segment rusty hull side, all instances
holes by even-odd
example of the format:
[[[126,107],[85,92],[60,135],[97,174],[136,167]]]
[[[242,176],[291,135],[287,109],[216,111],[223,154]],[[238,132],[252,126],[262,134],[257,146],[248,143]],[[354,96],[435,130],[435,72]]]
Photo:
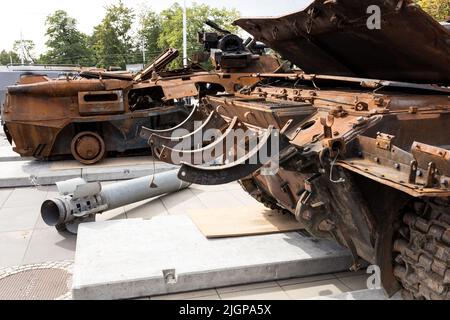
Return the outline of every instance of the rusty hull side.
[[[421,201],[450,198],[450,133],[447,129],[450,119],[450,102],[445,88],[434,91],[420,89],[420,84],[413,90],[397,87],[373,89],[366,89],[341,82],[333,83],[316,81],[317,88],[307,86],[289,75],[281,86],[260,86],[249,92],[231,97],[208,97],[208,102],[227,122],[236,117],[246,128],[257,131],[272,125],[281,130],[283,139],[289,140],[289,144],[280,152],[280,168],[276,175],[262,175],[259,169],[249,176],[241,178],[241,184],[247,192],[270,208],[293,213],[312,235],[337,241],[351,250],[354,256],[353,269],[358,269],[364,260],[381,267],[383,286],[390,295],[401,287],[394,276],[394,262],[393,241],[403,209],[414,199]],[[443,298],[447,294],[427,287],[416,296]],[[207,176],[204,170],[202,180],[214,185],[214,175]],[[186,178],[192,174],[188,170]]]
[[[404,297],[418,299],[450,299],[450,132],[448,128],[450,121],[450,32],[408,0],[337,0],[316,0],[306,10],[279,18],[240,19],[237,24],[299,66],[306,72],[283,74],[254,74],[261,82],[232,96],[208,97],[203,106],[220,114],[230,127],[236,126],[254,134],[236,139],[228,151],[231,157],[205,158],[202,164],[184,157],[179,174],[180,179],[190,182],[210,185],[226,183],[238,178],[245,191],[270,208],[293,214],[312,236],[336,241],[350,250],[353,256],[352,270],[360,269],[365,261],[380,267],[383,288],[389,296],[403,287]],[[259,144],[251,149],[249,142],[262,138],[279,128],[279,167],[277,172],[265,176],[262,168],[274,163],[273,158],[257,165],[245,162],[247,157],[236,157],[237,151],[246,150],[248,154],[261,151]],[[382,30],[371,30],[366,26],[368,5],[378,5],[382,12]],[[206,139],[201,147],[193,150],[174,150],[174,156],[196,154],[212,144]],[[229,130],[221,130],[222,136],[215,139],[214,143],[229,135]],[[172,161],[172,155],[162,152],[164,161]]]
[[[136,122],[149,116],[149,112],[136,112],[131,115],[127,99],[123,99],[128,93],[129,82],[111,79],[105,80],[85,79],[77,80],[54,80],[10,87],[7,100],[4,107],[4,116],[5,126],[15,144],[14,150],[23,156],[32,156],[36,158],[43,159],[59,155],[70,154],[70,140],[77,134],[75,126],[84,127],[88,126],[101,131],[106,130],[103,134],[108,146],[107,151],[114,151],[118,148],[124,150],[124,147],[119,147],[121,140],[114,142],[112,137],[125,136],[127,132],[136,126]],[[114,93],[118,97],[117,101],[86,104],[80,93],[92,96],[99,93],[104,94]],[[164,110],[159,107],[158,112],[177,111],[172,109]],[[136,147],[145,148],[145,143],[140,143]],[[126,121],[136,117],[136,121]],[[135,147],[131,143],[127,149]],[[104,128],[98,128],[104,123]]]
[[[114,79],[94,79],[54,80],[42,79],[25,84],[21,84],[8,88],[8,94],[4,109],[5,127],[15,144],[14,150],[22,156],[31,156],[41,159],[46,159],[53,156],[70,154],[70,141],[80,129],[100,131],[106,143],[107,151],[117,151],[122,152],[132,149],[148,148],[147,142],[139,138],[138,131],[143,126],[161,128],[171,127],[182,121],[188,113],[184,107],[178,107],[173,103],[174,99],[181,99],[187,97],[195,97],[199,95],[199,84],[216,84],[221,91],[232,92],[259,81],[248,73],[237,74],[197,72],[195,73],[147,80],[136,83]],[[149,106],[143,110],[131,110],[128,97],[130,92],[146,92],[158,88],[157,95],[152,97],[158,103],[154,106]],[[118,98],[113,101],[101,101],[101,98],[114,93]],[[85,96],[94,97],[93,101],[85,102]]]
[[[92,80],[69,81],[57,80],[49,80],[49,81],[18,85],[8,89],[8,94],[4,108],[4,117],[5,125],[15,144],[14,150],[23,156],[34,156],[38,158],[44,158],[50,155],[56,139],[61,130],[69,124],[72,118],[78,117],[78,91],[87,91],[104,90],[105,86],[100,81]],[[114,89],[124,88],[126,84],[112,79],[111,84]]]
[[[424,187],[427,178],[426,174],[429,162],[433,161],[441,167],[437,170],[447,177],[450,152],[442,151],[450,147],[450,133],[446,129],[450,120],[448,95],[443,94],[429,95],[394,93],[374,93],[369,91],[322,89],[301,89],[269,87],[257,87],[252,93],[232,98],[208,97],[209,103],[228,121],[231,115],[236,116],[248,127],[265,128],[272,123],[281,130],[290,119],[289,129],[284,128],[286,136],[294,147],[306,156],[299,160],[296,171],[300,172],[320,160],[318,156],[325,150],[332,149],[332,157],[336,157],[339,151],[339,158],[335,165],[374,179],[380,178],[380,182],[415,197],[432,196],[450,196],[450,192],[444,184],[433,187],[429,185]],[[279,203],[286,209],[293,211],[303,189],[293,188],[294,201],[283,195],[286,191],[270,187],[273,199],[287,199]],[[424,172],[415,180],[415,184],[409,184],[410,162],[417,158],[421,159],[418,166]],[[424,156],[418,154],[418,149],[443,153],[442,160]],[[382,139],[380,134],[386,134],[392,141],[386,149],[375,148]],[[323,119],[332,118],[331,134],[324,130]],[[300,178],[294,174],[287,180],[296,181]],[[266,181],[265,186],[272,184]],[[394,153],[398,158],[389,153]]]

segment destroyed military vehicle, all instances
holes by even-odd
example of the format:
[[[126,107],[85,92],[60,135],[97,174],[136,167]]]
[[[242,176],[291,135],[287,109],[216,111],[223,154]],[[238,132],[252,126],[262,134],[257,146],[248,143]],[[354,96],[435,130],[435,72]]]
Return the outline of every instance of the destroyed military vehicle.
[[[210,26],[217,27],[220,31],[200,34],[207,55],[214,51],[213,63],[216,70],[208,71],[196,65],[180,70],[167,70],[167,66],[179,55],[177,49],[169,49],[141,72],[133,76],[128,73],[86,69],[77,76],[54,80],[40,75],[23,75],[17,85],[9,87],[2,111],[2,120],[6,135],[14,150],[22,156],[40,159],[50,159],[71,154],[75,159],[84,164],[93,164],[101,160],[108,154],[121,153],[134,150],[149,149],[147,142],[139,136],[139,131],[142,126],[155,129],[163,130],[183,122],[196,108],[186,103],[186,98],[200,98],[205,95],[220,92],[234,92],[247,85],[255,83],[257,79],[247,76],[249,72],[275,72],[281,67],[277,59],[262,52],[260,44],[245,42],[239,37],[219,28],[214,23],[208,22]]]
[[[192,135],[178,136],[169,130],[163,135],[153,134],[150,142],[161,160],[182,165],[178,177],[188,182],[207,185],[222,184],[237,180],[250,195],[270,208],[295,216],[312,236],[336,241],[350,250],[353,256],[353,271],[366,264],[379,266],[382,286],[389,296],[402,289],[405,299],[450,299],[450,130],[450,32],[409,0],[316,0],[303,11],[276,18],[241,19],[234,22],[300,68],[302,72],[254,74],[260,81],[244,88],[235,94],[208,96],[202,102],[205,122],[210,121],[210,114],[220,114],[222,121],[216,120],[220,134],[199,144],[188,142]],[[369,28],[367,8],[374,5],[378,6],[381,13],[381,28]],[[237,128],[249,133],[240,138],[232,137]],[[235,142],[230,147],[224,141]]]

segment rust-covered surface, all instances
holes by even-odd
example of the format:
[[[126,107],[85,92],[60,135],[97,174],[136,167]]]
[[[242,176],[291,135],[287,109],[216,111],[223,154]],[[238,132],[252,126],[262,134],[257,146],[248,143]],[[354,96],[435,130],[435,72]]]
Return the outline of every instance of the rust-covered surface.
[[[450,125],[449,32],[408,1],[315,1],[306,11],[275,19],[241,19],[237,23],[294,62],[307,72],[255,74],[259,82],[232,95],[209,96],[202,101],[201,110],[204,114],[204,128],[215,119],[218,136],[203,136],[203,143],[190,143],[198,128],[190,134],[167,137],[150,135],[149,143],[159,150],[156,154],[162,161],[181,164],[179,178],[194,183],[213,185],[238,180],[248,193],[267,206],[295,216],[312,236],[333,240],[348,248],[353,253],[353,270],[359,269],[365,261],[380,268],[380,279],[388,296],[403,288],[404,298],[450,300]],[[367,4],[378,4],[386,15],[382,19],[385,31],[368,30],[365,26]],[[226,124],[214,118],[218,113]],[[274,147],[271,141],[278,141],[278,148]],[[275,164],[273,171],[266,171]],[[231,145],[220,142],[231,141]]]
[[[439,83],[450,82],[450,31],[429,16],[410,0],[339,0],[335,1],[320,0],[314,2],[303,11],[276,18],[245,18],[238,20],[236,24],[278,52],[308,73],[418,82],[428,82]],[[370,30],[366,25],[371,14],[367,12],[368,6],[378,5],[381,11],[381,29]]]
[[[221,92],[233,93],[242,88],[256,83],[258,79],[250,76],[252,72],[275,72],[280,66],[276,58],[259,54],[252,54],[247,48],[242,51],[252,57],[244,66],[233,66],[222,69],[220,64],[216,64],[216,71],[206,71],[195,67],[173,71],[167,70],[166,66],[178,56],[178,50],[168,49],[142,71],[134,76],[125,72],[112,72],[96,69],[84,69],[77,76],[54,80],[39,76],[23,76],[17,85],[9,87],[2,113],[5,132],[14,150],[22,156],[30,156],[39,159],[52,159],[62,156],[71,155],[83,164],[92,164],[101,160],[104,156],[138,150],[148,149],[148,142],[139,136],[140,128],[145,127],[161,130],[172,127],[183,121],[191,111],[192,105],[186,102],[186,98],[198,99],[206,95]]]

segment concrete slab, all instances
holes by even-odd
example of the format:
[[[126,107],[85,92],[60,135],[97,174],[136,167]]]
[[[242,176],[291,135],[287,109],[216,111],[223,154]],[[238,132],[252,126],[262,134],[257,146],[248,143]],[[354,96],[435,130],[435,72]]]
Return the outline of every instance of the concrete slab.
[[[133,158],[125,158],[109,159],[103,163],[91,166],[75,166],[71,160],[64,161],[48,162],[34,160],[6,161],[2,161],[0,167],[0,188],[24,187],[40,185],[51,185],[57,182],[75,178],[82,177],[88,181],[103,181],[126,180],[174,169],[175,166],[156,161],[155,163],[150,156],[145,163],[143,157],[139,157]]]
[[[22,158],[21,158],[19,154],[13,151],[12,147],[11,147],[8,142],[8,146],[0,146],[0,162],[9,161],[16,161],[25,160]],[[32,159],[24,159],[26,160],[30,160]]]
[[[142,220],[136,219],[82,224],[79,230],[75,260],[73,283],[73,295],[75,299],[121,299],[153,296],[268,281],[343,271],[351,266],[351,257],[348,251],[329,241],[316,241],[296,233],[289,233],[239,238],[210,240],[206,239],[186,215],[156,217],[151,220]],[[174,270],[176,279],[172,282],[167,274]]]
[[[22,187],[35,185],[30,181],[34,173],[37,173],[37,168],[32,161],[6,161],[1,163],[0,168],[0,188]]]
[[[387,297],[382,289],[366,289],[364,290],[354,291],[330,296],[320,297],[315,297],[307,300],[403,300],[400,293],[398,293],[391,297],[392,298]]]

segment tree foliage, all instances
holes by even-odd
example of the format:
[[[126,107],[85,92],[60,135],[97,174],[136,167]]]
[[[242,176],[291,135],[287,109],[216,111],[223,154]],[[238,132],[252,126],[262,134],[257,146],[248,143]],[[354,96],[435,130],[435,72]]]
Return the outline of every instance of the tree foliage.
[[[16,52],[3,50],[0,53],[0,65],[7,65],[11,63],[15,64],[20,62],[20,58],[18,54]]]
[[[182,50],[182,36],[183,18],[181,5],[177,3],[158,14],[150,8],[145,6],[136,14],[120,0],[116,4],[107,6],[105,14],[101,22],[94,27],[93,33],[89,36],[77,29],[77,20],[69,16],[67,12],[59,10],[48,16],[46,22],[47,51],[37,61],[33,55],[34,43],[29,40],[23,41],[24,51],[20,41],[16,41],[13,56],[14,62],[18,62],[23,54],[25,62],[38,62],[48,64],[79,64],[85,66],[95,66],[107,68],[114,66],[124,68],[126,64],[143,63],[142,43],[144,43],[147,64],[163,51],[170,47]],[[238,11],[221,8],[213,8],[207,5],[193,3],[187,10],[188,28],[187,32],[188,48],[188,56],[199,49],[197,33],[205,28],[204,22],[209,19],[214,21],[225,29],[235,32],[237,28],[231,24],[239,15]],[[9,53],[5,51],[1,56],[1,63],[9,63]],[[182,65],[181,57],[171,67],[178,67]]]
[[[437,20],[440,21],[444,21],[450,18],[450,1],[448,0],[418,0],[417,2],[422,8],[425,11]]]
[[[124,68],[126,64],[133,62],[132,55],[132,50],[135,48],[132,33],[132,27],[135,16],[132,9],[126,7],[121,0],[117,5],[113,5],[106,7],[106,14],[101,23],[94,28],[94,32],[91,39],[91,43],[97,60],[97,65],[102,67],[117,66]]]
[[[139,21],[140,27],[138,33],[138,39],[135,40],[137,44],[142,46],[142,42],[144,42],[144,46],[146,53],[146,62],[150,61],[151,59],[156,57],[163,49],[159,47],[158,42],[162,29],[162,25],[160,17],[158,14],[149,8],[144,8],[139,15]],[[136,49],[139,51],[140,47]]]
[[[90,65],[93,63],[92,58],[92,52],[88,46],[88,36],[77,29],[77,21],[62,10],[58,10],[53,14],[48,16],[46,22],[47,30],[46,35],[48,38],[46,45],[49,49],[40,59],[40,63],[63,64],[71,64]]]

